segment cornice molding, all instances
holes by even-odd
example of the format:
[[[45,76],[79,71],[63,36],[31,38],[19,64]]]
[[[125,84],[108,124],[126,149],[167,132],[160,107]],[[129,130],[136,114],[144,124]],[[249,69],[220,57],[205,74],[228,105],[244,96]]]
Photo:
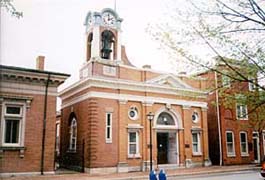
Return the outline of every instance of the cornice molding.
[[[181,88],[164,86],[165,85],[154,84],[142,82],[129,81],[125,80],[117,79],[93,77],[88,78],[78,82],[67,88],[59,93],[59,96],[63,99],[65,99],[74,95],[77,93],[82,91],[91,87],[96,87],[112,89],[118,89],[135,91],[146,92],[165,94],[184,96],[196,98],[206,98],[207,93],[199,90]]]
[[[121,94],[111,93],[101,92],[91,91],[89,92],[88,92],[79,96],[75,96],[75,97],[67,101],[63,101],[62,108],[64,108],[72,105],[79,102],[86,100],[90,98],[95,98],[114,99],[120,101],[134,101],[141,102],[145,105],[146,104],[151,105],[154,103],[160,103],[165,104],[169,103],[172,105],[181,105],[184,107],[192,107],[190,106],[197,107],[207,108],[207,104],[206,102],[196,101],[180,100],[176,99],[165,98],[149,96],[142,96],[126,94]]]

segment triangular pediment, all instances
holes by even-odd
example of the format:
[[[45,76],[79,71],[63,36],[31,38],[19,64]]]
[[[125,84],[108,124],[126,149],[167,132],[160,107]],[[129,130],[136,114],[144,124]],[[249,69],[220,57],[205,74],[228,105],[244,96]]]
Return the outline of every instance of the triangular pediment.
[[[192,87],[176,76],[175,76],[171,74],[164,74],[166,75],[162,75],[152,79],[146,81],[146,83],[150,84],[163,86],[168,87],[183,89],[191,89],[189,90],[196,89]]]

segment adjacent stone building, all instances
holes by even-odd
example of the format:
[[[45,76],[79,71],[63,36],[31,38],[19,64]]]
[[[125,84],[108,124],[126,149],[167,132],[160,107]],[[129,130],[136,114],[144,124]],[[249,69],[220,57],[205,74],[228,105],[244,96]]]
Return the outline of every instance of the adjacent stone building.
[[[125,47],[121,45],[121,19],[116,12],[111,9],[104,9],[100,12],[89,12],[85,20],[87,53],[86,60],[80,70],[80,80],[59,93],[62,99],[60,153],[62,166],[71,167],[90,173],[145,171],[149,169],[150,161],[150,148],[152,144],[152,161],[155,167],[173,168],[209,165],[210,161],[208,153],[207,101],[207,94],[199,89],[205,89],[205,81],[201,78],[189,78],[185,75],[178,75],[163,73],[152,70],[150,66],[139,68],[133,66],[126,56]],[[147,114],[150,112],[154,114],[154,118],[152,122],[151,133]],[[153,136],[150,144],[150,134]]]
[[[55,72],[44,71],[44,57],[40,56],[37,60],[37,69],[32,69],[10,66],[0,65],[0,114],[1,118],[0,125],[0,177],[3,176],[23,174],[30,174],[30,175],[42,173],[54,173],[55,139],[56,104],[57,93],[57,89],[60,84],[64,82],[69,75]]]

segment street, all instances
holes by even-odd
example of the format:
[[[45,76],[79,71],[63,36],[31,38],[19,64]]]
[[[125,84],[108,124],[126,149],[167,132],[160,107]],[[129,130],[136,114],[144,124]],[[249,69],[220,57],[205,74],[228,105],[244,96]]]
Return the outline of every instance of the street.
[[[180,180],[178,179],[185,180],[261,180],[265,179],[261,177],[258,171],[247,171],[241,172],[237,171],[239,172],[222,173],[214,174],[204,175],[186,176],[177,177],[173,177],[167,178],[170,180]]]

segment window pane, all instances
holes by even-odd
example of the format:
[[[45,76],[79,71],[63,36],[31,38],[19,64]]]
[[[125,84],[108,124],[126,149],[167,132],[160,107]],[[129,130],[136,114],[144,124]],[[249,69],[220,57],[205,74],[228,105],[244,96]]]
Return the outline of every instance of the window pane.
[[[240,133],[241,142],[246,142],[246,134],[244,133]]]
[[[6,121],[5,128],[5,143],[18,143],[19,131],[19,120],[6,120],[5,123]]]
[[[110,128],[108,126],[107,131],[107,139],[111,138],[110,137]]]
[[[244,144],[241,144],[241,151],[245,153],[247,152],[247,150],[246,143],[242,143]]]
[[[165,112],[164,112],[160,114],[157,121],[157,124],[162,125],[175,125],[175,123],[173,117],[169,114]]]
[[[233,153],[233,144],[229,143],[231,144],[227,144],[227,149],[228,147],[227,151],[230,153]]]
[[[111,122],[111,114],[109,112],[107,115],[107,126],[110,126]]]
[[[22,108],[18,107],[13,107],[9,106],[7,107],[6,108],[6,113],[9,114],[20,114],[20,109]]]
[[[233,142],[232,137],[232,133],[227,133],[227,142]]]
[[[129,136],[130,142],[136,142],[136,132],[132,133],[130,133],[130,138]]]
[[[240,107],[242,106],[238,105],[237,106],[237,117],[240,118],[241,116],[241,108]]]
[[[194,143],[197,143],[198,141],[198,137],[196,133],[193,133],[192,135],[192,139]]]
[[[193,152],[198,152],[198,144],[193,144]]]
[[[129,147],[129,154],[136,154],[136,144],[130,144]]]
[[[246,106],[242,106],[242,117],[246,117],[247,113],[246,108]]]

